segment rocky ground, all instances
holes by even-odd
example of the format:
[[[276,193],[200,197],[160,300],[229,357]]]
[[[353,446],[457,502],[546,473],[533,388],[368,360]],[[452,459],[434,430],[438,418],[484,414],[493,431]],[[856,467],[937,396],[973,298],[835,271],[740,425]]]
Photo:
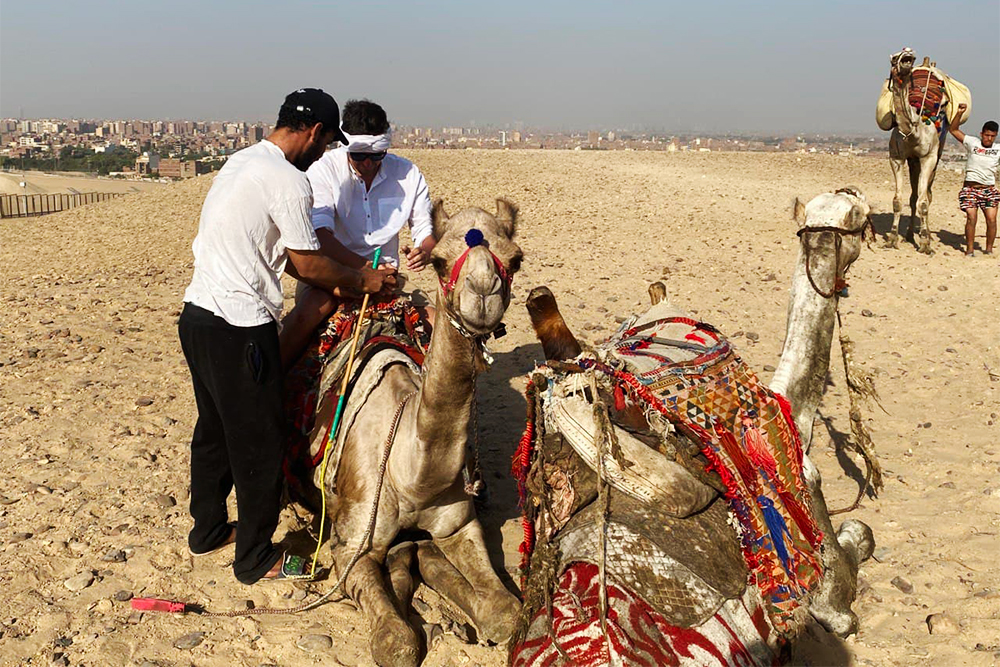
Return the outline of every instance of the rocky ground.
[[[53,216],[0,222],[0,591],[0,665],[138,665],[218,667],[272,665],[371,665],[361,618],[348,603],[329,604],[304,615],[222,619],[131,612],[130,596],[152,595],[200,603],[213,610],[295,605],[324,593],[331,583],[239,585],[223,556],[194,562],[186,551],[188,441],[197,413],[175,330],[182,295],[191,274],[190,246],[210,177],[206,177]],[[435,196],[444,197],[450,212],[505,196],[521,206],[519,241],[527,254],[508,317],[508,336],[496,342],[497,362],[480,387],[481,446],[491,493],[484,519],[512,574],[519,532],[515,494],[506,469],[524,423],[523,377],[542,356],[526,318],[524,298],[531,287],[545,283],[557,294],[570,327],[590,341],[612,332],[616,317],[643,307],[648,282],[665,279],[671,300],[726,332],[766,380],[780,353],[790,275],[797,245],[790,202],[846,185],[859,185],[877,206],[876,229],[884,234],[891,218],[890,171],[885,160],[797,155],[496,151],[413,152]],[[912,247],[865,249],[850,272],[851,296],[841,304],[859,361],[874,374],[886,411],[866,413],[886,474],[886,489],[850,515],[870,523],[878,543],[876,558],[861,568],[860,634],[841,643],[814,632],[804,661],[817,665],[988,665],[1000,659],[1000,442],[1000,352],[997,335],[1000,265],[995,257],[964,258],[959,249],[962,219],[955,202],[960,177],[951,171],[939,173],[932,213],[934,256],[919,255]],[[813,449],[831,507],[849,505],[858,489],[859,462],[835,447],[849,435],[842,367],[835,359]],[[426,666],[505,665],[502,649],[475,645],[459,613],[423,589],[419,611],[433,636]],[[279,532],[301,532],[308,520],[287,509]],[[434,292],[428,272],[412,276],[411,286]]]

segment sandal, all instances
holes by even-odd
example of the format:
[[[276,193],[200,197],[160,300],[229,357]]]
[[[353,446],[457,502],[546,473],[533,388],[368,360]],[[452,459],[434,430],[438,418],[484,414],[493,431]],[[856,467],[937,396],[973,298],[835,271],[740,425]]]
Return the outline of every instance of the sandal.
[[[228,524],[231,528],[229,536],[219,545],[205,552],[195,552],[189,547],[188,551],[191,556],[196,558],[208,556],[217,553],[230,546],[235,544],[237,524],[236,522],[229,522]]]
[[[260,581],[269,580],[312,580],[312,574],[308,572],[307,560],[303,557],[285,552],[282,556],[279,562],[280,566],[276,574],[269,576],[270,572],[261,577]]]

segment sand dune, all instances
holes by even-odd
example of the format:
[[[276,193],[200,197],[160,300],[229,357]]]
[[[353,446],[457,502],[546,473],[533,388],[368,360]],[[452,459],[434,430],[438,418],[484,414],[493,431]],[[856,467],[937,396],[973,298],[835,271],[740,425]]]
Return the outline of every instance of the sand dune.
[[[30,171],[23,175],[19,172],[10,173],[6,172],[0,173],[0,194],[65,194],[99,192],[119,192],[128,193],[153,190],[161,187],[165,184],[147,181],[134,181],[106,178],[96,178],[85,175],[61,174],[52,174]],[[20,182],[26,182],[25,187],[21,187]]]
[[[131,613],[129,594],[179,598],[222,610],[247,605],[289,607],[328,589],[328,580],[300,588],[282,582],[245,587],[235,582],[224,558],[194,563],[186,553],[188,441],[197,413],[176,334],[176,320],[191,272],[190,246],[210,176],[55,215],[0,223],[0,522],[0,665],[47,664],[58,652],[72,665],[370,665],[359,613],[347,604],[330,604],[301,616],[226,620]],[[485,521],[513,573],[520,533],[509,461],[524,423],[523,376],[542,357],[523,308],[530,287],[551,286],[572,329],[590,341],[609,335],[618,316],[643,307],[648,282],[664,278],[672,301],[722,329],[766,380],[781,350],[789,280],[797,246],[791,200],[848,185],[859,185],[879,209],[874,223],[881,234],[889,223],[892,197],[888,161],[824,156],[524,151],[430,151],[408,154],[422,167],[434,196],[444,197],[450,212],[469,204],[491,209],[494,196],[506,196],[521,206],[520,242],[526,255],[507,322],[509,335],[496,342],[497,363],[480,385],[481,443],[491,495]],[[959,175],[939,173],[931,215],[935,255],[867,247],[850,272],[851,295],[841,306],[861,364],[874,375],[887,412],[866,413],[887,477],[885,490],[851,515],[869,523],[875,532],[877,559],[862,566],[861,633],[842,643],[816,633],[809,641],[812,665],[987,665],[1000,655],[1000,443],[1000,350],[996,341],[1000,276],[996,258],[965,259],[957,248],[963,223],[956,203]],[[858,461],[835,450],[834,442],[849,433],[843,375],[837,352],[813,447],[831,507],[848,505],[857,491]],[[448,633],[431,648],[426,665],[505,665],[503,649],[468,645]],[[334,648],[310,654],[295,644],[305,634],[329,635]],[[431,623],[460,615],[423,589]],[[286,509],[279,532],[299,532],[308,520]],[[924,619],[944,612],[955,622],[931,635]],[[428,272],[411,276],[411,285],[433,293],[436,281]],[[194,648],[176,648],[175,641],[195,631],[205,635]]]

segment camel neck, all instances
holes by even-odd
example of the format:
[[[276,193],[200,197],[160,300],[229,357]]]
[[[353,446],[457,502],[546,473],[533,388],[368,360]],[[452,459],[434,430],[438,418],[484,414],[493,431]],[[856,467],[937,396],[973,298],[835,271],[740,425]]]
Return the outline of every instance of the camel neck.
[[[912,133],[914,126],[919,124],[919,119],[916,112],[911,106],[909,102],[909,96],[911,84],[911,80],[908,76],[901,84],[897,82],[893,82],[893,104],[897,124],[901,133],[907,135]]]
[[[805,256],[800,247],[799,257],[794,271],[787,315],[786,335],[780,361],[773,377],[770,388],[788,398],[804,447],[808,449],[812,436],[813,422],[822,397],[829,368],[832,339],[838,296],[824,298],[815,291],[810,284],[806,273]],[[825,276],[814,273],[814,277],[820,280]]]
[[[415,446],[419,453],[414,458],[414,465],[423,468],[410,470],[414,478],[419,478],[424,489],[435,495],[454,482],[464,464],[474,388],[474,342],[461,334],[449,321],[445,305],[439,291],[431,343],[424,364],[424,376],[417,409]]]

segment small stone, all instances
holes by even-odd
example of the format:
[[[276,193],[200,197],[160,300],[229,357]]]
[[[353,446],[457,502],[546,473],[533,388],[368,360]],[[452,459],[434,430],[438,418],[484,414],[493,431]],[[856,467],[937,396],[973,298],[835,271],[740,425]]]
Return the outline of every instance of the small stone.
[[[79,591],[86,588],[92,584],[94,580],[94,575],[90,572],[84,572],[64,581],[64,586],[71,591]]]
[[[100,599],[94,606],[94,610],[103,615],[109,614],[113,609],[113,603],[108,599]]]
[[[923,429],[924,428],[927,429],[931,428],[932,424],[931,422],[926,422],[922,424]]]
[[[70,663],[68,658],[64,653],[58,652],[54,654],[50,664],[53,667],[68,667]]]
[[[1,495],[0,496],[0,505],[11,505],[20,501],[20,498],[11,498]]]
[[[301,637],[296,641],[296,646],[300,649],[308,653],[315,653],[328,650],[333,646],[332,638],[326,635],[318,634],[309,634]]]
[[[873,317],[875,316],[873,312],[868,309],[862,309],[861,314],[864,317]]]
[[[157,420],[158,425],[162,427],[168,427],[176,424],[176,420],[172,418],[167,416],[163,416]]]
[[[174,640],[173,645],[176,648],[182,650],[189,650],[194,648],[201,644],[205,637],[205,632],[193,632],[182,636]]]
[[[126,561],[126,556],[125,552],[119,549],[112,549],[105,553],[101,561],[113,563],[120,563]]]
[[[949,347],[945,349],[945,352],[950,353],[957,353],[957,351],[956,349],[952,347]]]
[[[12,543],[21,542],[30,539],[34,535],[30,532],[17,532],[12,535],[10,541]]]
[[[887,556],[891,553],[892,549],[887,546],[880,546],[875,549],[873,553],[873,557],[880,562],[884,561]]]
[[[939,285],[937,289],[940,291],[945,292],[943,291],[948,291],[948,287],[945,285]]]
[[[939,488],[955,489],[956,488],[954,483],[950,481],[946,482],[941,484],[940,483]]]
[[[776,369],[773,365],[767,364],[763,365],[763,370],[766,372],[774,372]]]
[[[959,634],[960,629],[957,623],[946,613],[929,614],[926,619],[926,623],[930,634],[949,635],[954,635]]]
[[[748,340],[753,341],[758,341],[760,337],[758,333],[749,331],[745,333],[745,336]]]
[[[167,494],[158,494],[155,499],[156,504],[163,509],[167,509],[176,505],[176,500],[171,496]]]
[[[136,625],[140,623],[143,617],[143,612],[139,611],[133,611],[127,619],[127,623],[132,625]]]
[[[113,595],[113,600],[120,602],[126,602],[132,599],[133,595],[130,591],[124,590],[117,590]]]
[[[897,576],[892,579],[890,583],[899,590],[905,594],[909,594],[913,592],[913,586],[911,582],[904,578],[899,576]]]
[[[307,591],[300,589],[295,589],[290,595],[290,599],[297,601],[303,601],[307,596]]]
[[[143,396],[136,399],[135,404],[140,407],[152,405],[154,401],[153,398],[147,396]]]

